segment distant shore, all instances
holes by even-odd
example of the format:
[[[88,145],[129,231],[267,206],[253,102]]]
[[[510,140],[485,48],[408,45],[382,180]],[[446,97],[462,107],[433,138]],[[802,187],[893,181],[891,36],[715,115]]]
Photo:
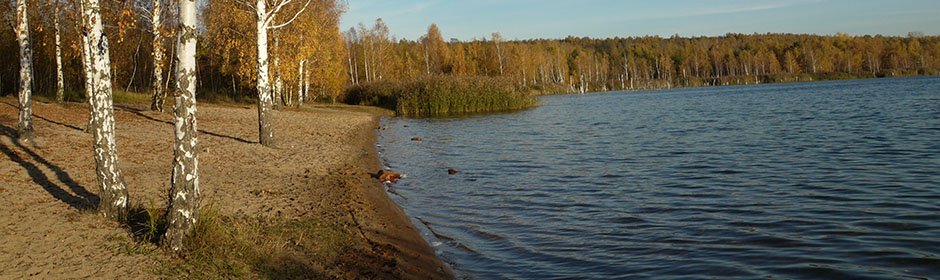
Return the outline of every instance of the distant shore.
[[[280,148],[268,149],[256,143],[256,111],[250,106],[223,106],[200,104],[199,112],[202,206],[201,227],[183,258],[173,256],[150,241],[155,233],[144,224],[120,224],[94,214],[97,189],[91,149],[91,135],[83,133],[88,107],[81,103],[34,103],[36,146],[15,142],[17,111],[15,98],[4,97],[0,101],[0,150],[5,158],[0,164],[0,211],[8,214],[0,217],[0,278],[338,278],[342,279],[371,278],[444,279],[454,277],[399,208],[370,174],[380,169],[375,147],[377,120],[383,112],[375,108],[346,106],[314,106],[280,111],[276,123]],[[165,198],[169,183],[172,135],[171,115],[148,112],[142,104],[116,104],[118,151],[133,206],[144,216],[159,216],[166,203]]]

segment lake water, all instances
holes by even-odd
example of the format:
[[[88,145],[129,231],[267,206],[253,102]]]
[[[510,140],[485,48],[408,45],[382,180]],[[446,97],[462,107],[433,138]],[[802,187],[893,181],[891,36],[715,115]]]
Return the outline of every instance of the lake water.
[[[391,168],[408,176],[390,189],[391,196],[404,208],[446,262],[451,263],[459,278],[486,279],[643,279],[714,278],[829,279],[940,278],[940,78],[929,77],[706,88],[543,97],[540,108],[521,112],[446,119],[388,119],[379,141],[382,160]],[[458,168],[458,174],[449,175],[446,168]]]

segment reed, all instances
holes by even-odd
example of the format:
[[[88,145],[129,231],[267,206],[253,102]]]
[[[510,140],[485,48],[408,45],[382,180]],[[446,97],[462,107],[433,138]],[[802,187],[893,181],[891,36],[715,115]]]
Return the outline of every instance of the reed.
[[[437,76],[424,79],[400,82],[379,81],[351,87],[346,91],[345,102],[349,104],[376,106],[394,110],[398,115],[410,117],[436,117],[467,114],[519,110],[534,107],[539,105],[538,99],[526,88],[502,79],[489,77],[465,77]]]

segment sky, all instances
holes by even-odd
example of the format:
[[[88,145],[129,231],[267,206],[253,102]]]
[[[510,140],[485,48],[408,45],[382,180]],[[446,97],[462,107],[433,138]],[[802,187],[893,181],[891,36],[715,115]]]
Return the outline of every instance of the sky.
[[[382,18],[395,38],[416,39],[425,34],[431,22],[438,25],[445,39],[456,38],[462,40],[489,37],[492,32],[500,32],[505,39],[561,38],[569,36],[603,38],[654,35],[665,37],[677,34],[684,37],[722,35],[728,33],[794,33],[833,34],[843,32],[855,35],[875,34],[892,35],[905,35],[913,31],[931,35],[940,35],[940,0],[615,0],[346,0],[339,0],[348,2],[348,12],[343,16],[341,27],[345,30],[362,22],[371,27],[376,18]]]

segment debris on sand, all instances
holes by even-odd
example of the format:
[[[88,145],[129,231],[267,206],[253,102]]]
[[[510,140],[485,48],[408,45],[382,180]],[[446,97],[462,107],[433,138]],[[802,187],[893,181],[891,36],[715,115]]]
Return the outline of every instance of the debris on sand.
[[[381,182],[386,183],[396,183],[403,177],[400,173],[392,171],[385,170],[381,170],[376,173],[375,178],[378,178]]]

